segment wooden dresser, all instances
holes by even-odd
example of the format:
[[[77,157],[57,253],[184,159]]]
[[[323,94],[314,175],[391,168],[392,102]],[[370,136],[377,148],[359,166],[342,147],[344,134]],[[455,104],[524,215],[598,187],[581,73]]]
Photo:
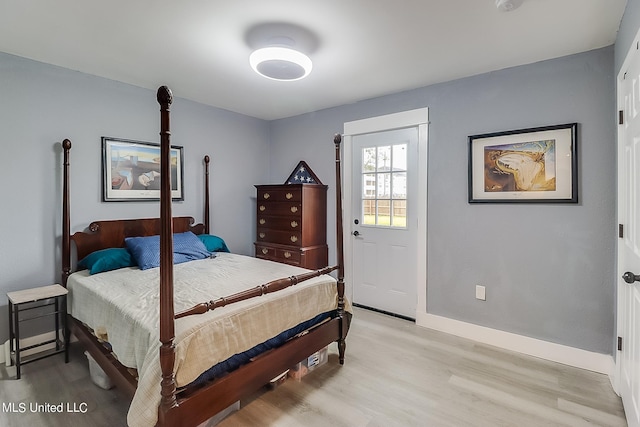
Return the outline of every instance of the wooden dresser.
[[[257,191],[257,235],[255,245],[256,257],[294,265],[309,269],[317,269],[327,266],[328,260],[328,247],[326,241],[327,197],[327,186],[319,184],[285,184],[281,185],[256,185]]]

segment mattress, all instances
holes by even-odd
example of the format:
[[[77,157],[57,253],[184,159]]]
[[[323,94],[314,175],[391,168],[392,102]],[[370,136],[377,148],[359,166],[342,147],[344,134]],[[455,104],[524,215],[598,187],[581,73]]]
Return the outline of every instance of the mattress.
[[[133,427],[155,425],[157,418],[157,408],[160,401],[159,330],[159,267],[142,271],[135,266],[89,276],[87,270],[73,273],[67,282],[69,314],[95,330],[105,331],[114,353],[122,364],[138,370],[138,386],[128,414],[128,424]],[[207,313],[178,319],[175,323],[176,359],[174,369],[177,386],[182,387],[192,382],[204,371],[235,354],[243,352],[287,330],[320,314],[336,309],[338,301],[335,278],[324,274],[281,291],[216,309]],[[215,258],[192,261],[174,266],[174,311],[179,312],[197,304],[256,287],[269,281],[309,271],[297,267],[231,253],[218,253]]]

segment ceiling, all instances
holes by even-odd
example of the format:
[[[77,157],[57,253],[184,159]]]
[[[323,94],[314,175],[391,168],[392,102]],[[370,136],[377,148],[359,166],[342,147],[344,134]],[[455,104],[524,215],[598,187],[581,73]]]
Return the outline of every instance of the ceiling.
[[[0,51],[150,89],[167,84],[176,96],[266,120],[282,118],[460,78],[604,47],[614,43],[627,0],[525,0],[521,7],[511,12],[498,12],[494,0],[138,0],[5,0],[0,8]],[[272,35],[297,38],[298,47],[307,51],[313,61],[313,72],[304,80],[287,82],[273,81],[257,75],[249,66],[248,57],[256,40],[256,29],[264,24],[274,24],[278,31],[292,33]]]

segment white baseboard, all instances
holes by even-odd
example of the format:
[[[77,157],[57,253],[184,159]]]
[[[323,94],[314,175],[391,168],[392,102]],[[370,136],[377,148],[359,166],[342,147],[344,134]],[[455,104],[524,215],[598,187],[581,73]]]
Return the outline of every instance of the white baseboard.
[[[426,313],[417,313],[416,320],[417,325],[458,336],[493,346],[544,359],[608,375],[612,383],[615,376],[615,362],[612,355],[602,354],[558,344],[486,327]]]
[[[21,348],[27,347],[38,343],[55,339],[55,331],[51,331],[46,333],[26,338],[20,340]],[[21,358],[27,356],[48,350],[55,348],[55,343],[49,343],[49,344],[20,352]],[[0,351],[0,363],[8,364],[6,366],[11,366],[11,358],[9,357],[10,347],[8,339],[3,346],[5,351]],[[77,341],[73,335],[71,335],[71,342]],[[61,330],[60,335],[61,340],[63,335]]]

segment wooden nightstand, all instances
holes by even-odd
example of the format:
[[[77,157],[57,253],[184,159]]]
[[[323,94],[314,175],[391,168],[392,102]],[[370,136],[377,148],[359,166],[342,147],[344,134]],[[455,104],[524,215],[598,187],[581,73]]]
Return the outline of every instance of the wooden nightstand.
[[[69,290],[59,285],[53,285],[17,291],[7,293],[9,303],[10,347],[10,356],[16,367],[16,379],[20,379],[22,365],[64,352],[66,364],[69,360],[69,332],[67,328],[66,297]],[[19,323],[41,318],[48,316],[55,316],[55,339],[41,342],[20,349],[20,334]],[[46,345],[55,342],[55,348],[30,356],[25,357],[25,360],[21,360],[20,352]],[[35,309],[42,309],[43,313],[37,313],[31,316],[25,316],[21,318],[20,314]],[[53,306],[53,311],[44,312],[48,306]],[[60,330],[62,326],[64,341],[60,336]]]

